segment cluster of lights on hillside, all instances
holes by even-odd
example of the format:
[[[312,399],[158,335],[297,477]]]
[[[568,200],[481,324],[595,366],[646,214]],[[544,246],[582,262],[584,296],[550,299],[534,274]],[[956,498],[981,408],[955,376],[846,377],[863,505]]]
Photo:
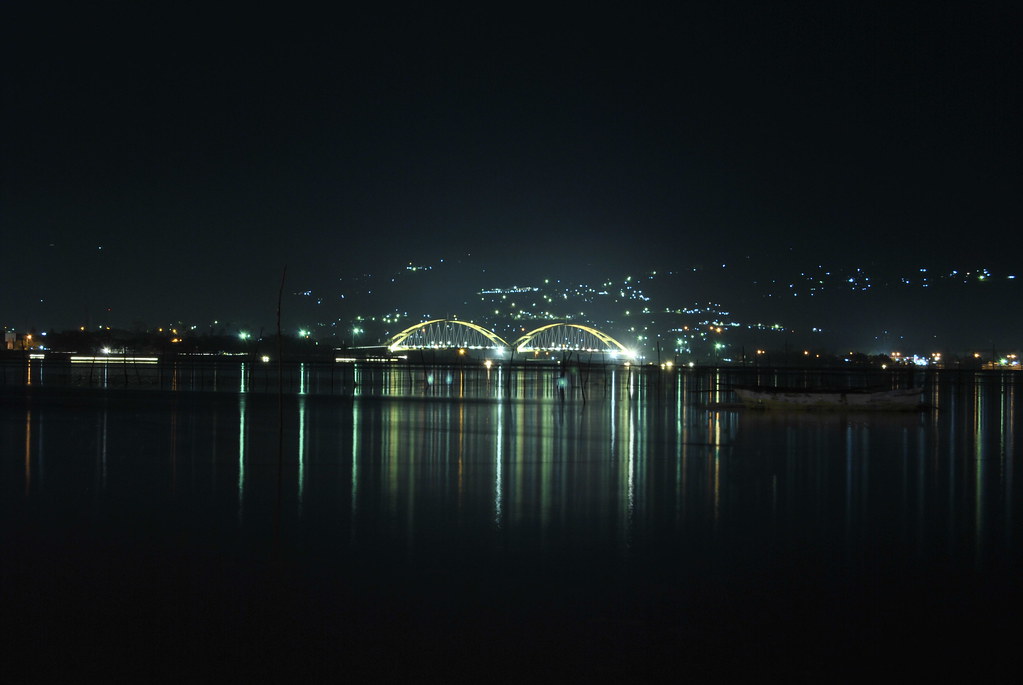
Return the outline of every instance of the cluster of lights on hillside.
[[[739,331],[770,336],[784,333],[801,335],[823,333],[822,325],[797,329],[780,322],[742,320],[714,301],[662,305],[664,293],[658,293],[662,279],[713,271],[730,267],[726,264],[664,272],[650,271],[642,274],[601,280],[597,286],[555,278],[508,285],[500,284],[475,289],[477,306],[462,313],[484,327],[502,334],[523,325],[560,322],[586,324],[614,332],[650,355],[654,350],[721,359],[738,348]],[[308,317],[296,337],[316,343],[330,339],[338,346],[378,344],[414,322],[431,318],[430,313],[389,307],[379,313],[350,311],[353,306],[372,307],[374,289],[383,278],[395,283],[404,277],[422,282],[421,274],[450,266],[442,259],[433,264],[410,262],[399,272],[385,274],[359,273],[344,276],[347,292],[331,298],[307,288],[292,293],[321,306],[332,301],[343,309],[326,318]],[[844,270],[820,266],[802,271],[796,279],[755,282],[764,298],[786,293],[794,297],[819,296],[828,291],[864,292],[884,286],[907,288],[932,288],[942,284],[968,284],[1016,281],[1015,273],[999,274],[985,268],[945,271],[922,267],[893,279],[869,272],[867,266]],[[171,344],[179,344],[196,336],[209,335],[226,327],[218,320],[205,324],[179,322],[155,330]],[[243,343],[259,338],[246,328],[225,325]],[[944,363],[930,355],[909,356],[915,365]],[[112,325],[80,326],[81,332],[112,331]],[[445,316],[457,317],[460,303],[443,304]],[[989,363],[1013,369],[1014,359],[1002,357]],[[371,296],[358,302],[340,304],[348,295]],[[889,337],[887,332],[876,340],[883,344]],[[770,341],[753,336],[756,345]]]

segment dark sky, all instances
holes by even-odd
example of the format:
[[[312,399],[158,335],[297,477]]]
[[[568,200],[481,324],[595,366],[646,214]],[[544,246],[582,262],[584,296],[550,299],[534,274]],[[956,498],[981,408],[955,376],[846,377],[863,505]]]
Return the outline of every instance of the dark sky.
[[[5,259],[0,324],[68,326],[111,306],[122,322],[217,316],[271,320],[281,269],[287,263],[290,286],[327,290],[339,277],[474,251],[517,266],[525,280],[570,270],[596,275],[751,255],[778,257],[780,270],[800,261],[1010,268],[1018,261],[1022,209],[1021,10],[1014,3],[705,3],[666,10],[651,7],[565,10],[513,5],[332,10],[327,15],[282,4],[270,9],[211,10],[206,3],[2,3],[0,22],[3,61],[0,214]]]

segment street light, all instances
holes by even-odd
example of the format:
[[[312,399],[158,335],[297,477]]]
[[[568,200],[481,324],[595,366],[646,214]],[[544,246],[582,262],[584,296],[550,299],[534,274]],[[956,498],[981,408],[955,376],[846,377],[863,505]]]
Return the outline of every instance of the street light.
[[[352,332],[352,347],[355,347],[356,335],[364,332],[363,329],[353,325]]]

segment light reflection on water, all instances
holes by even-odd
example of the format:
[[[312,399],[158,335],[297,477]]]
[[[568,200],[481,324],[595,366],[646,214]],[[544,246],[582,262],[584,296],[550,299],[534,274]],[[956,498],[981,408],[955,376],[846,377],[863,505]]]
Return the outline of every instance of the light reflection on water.
[[[783,596],[789,583],[814,596],[912,591],[918,582],[948,589],[967,571],[1000,585],[1021,562],[1015,475],[1018,383],[1013,375],[954,374],[932,378],[930,411],[906,414],[748,412],[727,405],[730,378],[716,371],[662,377],[619,369],[587,379],[585,399],[577,378],[562,401],[555,373],[535,368],[526,371],[356,368],[330,378],[302,365],[284,402],[284,421],[279,434],[277,397],[243,366],[216,369],[216,393],[30,387],[4,390],[2,439],[21,458],[3,462],[4,548],[20,561],[3,563],[4,578],[34,592],[58,591],[41,571],[56,556],[105,569],[104,553],[132,565],[142,554],[185,559],[183,569],[203,550],[218,550],[236,560],[242,577],[259,565],[277,529],[297,575],[329,595],[327,577],[344,576],[355,594],[395,574],[419,589],[433,574],[452,579],[456,599],[487,575],[503,579],[509,604],[536,602],[535,590],[515,585],[531,578],[548,593],[596,595],[667,591],[667,606],[681,610],[721,583],[767,588]],[[179,369],[166,389],[209,385],[214,375]],[[218,592],[239,581],[229,576],[207,581]],[[545,600],[565,612],[560,599]]]
[[[554,374],[525,374],[513,380],[519,398],[502,398],[501,371],[470,378],[458,370],[440,369],[433,373],[453,377],[436,389],[425,383],[414,397],[405,371],[354,370],[353,397],[321,397],[307,393],[307,371],[301,367],[296,395],[286,397],[283,452],[285,494],[301,520],[304,504],[329,508],[342,501],[356,531],[362,502],[375,519],[386,513],[401,534],[415,540],[418,526],[432,527],[441,516],[454,516],[478,527],[483,520],[475,512],[485,497],[488,526],[510,530],[532,527],[556,536],[604,530],[597,538],[606,543],[611,532],[626,548],[638,537],[678,532],[677,521],[700,522],[698,533],[712,536],[723,520],[758,523],[758,503],[771,503],[765,514],[774,520],[783,512],[818,515],[842,512],[844,538],[871,524],[879,507],[902,508],[897,520],[913,515],[918,533],[911,536],[917,548],[940,529],[954,547],[968,512],[970,536],[978,560],[989,543],[990,526],[998,526],[998,539],[1012,542],[1017,384],[994,377],[957,378],[938,391],[938,409],[906,415],[761,413],[720,406],[722,382],[715,374],[679,376],[670,387],[656,387],[649,376],[613,371],[598,391],[591,382],[590,399],[558,400]],[[103,492],[118,462],[110,448],[131,436],[136,468],[168,448],[173,490],[178,471],[215,458],[215,446],[235,419],[238,518],[244,523],[248,492],[268,487],[265,473],[251,483],[246,469],[277,463],[275,405],[270,395],[245,393],[244,364],[235,395],[215,401],[192,396],[188,403],[161,395],[145,432],[132,419],[153,396],[74,395],[85,413],[95,412],[98,486]],[[26,408],[22,429],[24,491],[28,496],[49,486],[41,474],[32,475],[44,444],[57,443],[56,469],[73,465],[80,441],[68,445],[62,434],[46,435],[39,426],[50,413],[73,425],[83,420],[41,400]],[[322,472],[342,466],[350,473],[342,494],[333,490],[336,478],[323,479]],[[178,465],[178,443],[186,443],[200,459]],[[404,388],[405,398],[387,399],[380,395]],[[209,463],[207,471],[221,475],[226,468]],[[678,513],[664,518],[662,507]],[[157,432],[151,424],[170,423]]]

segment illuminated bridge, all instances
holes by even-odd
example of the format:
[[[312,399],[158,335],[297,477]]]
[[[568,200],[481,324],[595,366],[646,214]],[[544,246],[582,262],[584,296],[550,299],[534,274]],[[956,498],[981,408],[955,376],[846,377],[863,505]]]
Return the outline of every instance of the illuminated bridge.
[[[535,352],[566,351],[610,353],[615,356],[630,357],[634,355],[614,338],[596,329],[579,324],[557,323],[543,326],[527,333],[515,341],[514,348],[517,352]]]
[[[434,349],[486,349],[502,351],[508,350],[509,344],[494,333],[473,323],[449,319],[435,319],[414,325],[398,333],[387,342],[387,347],[391,351]]]
[[[474,323],[451,319],[435,319],[410,326],[387,340],[387,348],[392,352],[415,350],[489,350],[498,355],[513,350],[517,353],[582,352],[609,354],[613,358],[631,358],[635,354],[614,338],[594,328],[578,324],[561,323],[549,324],[528,332],[510,344],[495,333]]]

